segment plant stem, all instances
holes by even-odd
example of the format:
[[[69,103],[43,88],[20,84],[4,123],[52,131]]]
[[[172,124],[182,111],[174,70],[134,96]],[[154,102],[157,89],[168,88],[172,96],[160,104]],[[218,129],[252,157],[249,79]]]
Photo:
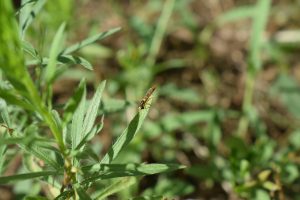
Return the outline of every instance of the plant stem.
[[[243,105],[242,109],[243,111],[243,115],[240,120],[239,123],[237,134],[237,135],[241,136],[245,136],[246,133],[249,125],[249,112],[251,112],[251,109],[254,109],[252,105],[253,96],[254,92],[255,78],[255,73],[251,73],[249,69],[246,76],[245,89],[245,91],[243,101]]]
[[[155,63],[156,58],[160,48],[163,38],[164,35],[166,31],[167,25],[172,13],[175,1],[176,0],[166,0],[165,4],[164,5],[163,10],[158,22],[152,41],[147,59],[146,58],[146,62],[147,66],[153,66]]]

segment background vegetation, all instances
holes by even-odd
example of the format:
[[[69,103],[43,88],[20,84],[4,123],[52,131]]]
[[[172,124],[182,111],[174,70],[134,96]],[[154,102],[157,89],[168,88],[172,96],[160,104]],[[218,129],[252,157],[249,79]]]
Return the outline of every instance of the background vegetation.
[[[298,28],[300,1],[262,0],[233,0],[211,1],[192,0],[110,1],[76,0],[24,1],[13,10],[9,0],[0,2],[0,23],[1,113],[0,169],[1,199],[17,199],[25,197],[29,199],[77,198],[86,199],[165,199],[255,199],[259,200],[278,199],[300,199],[299,165],[300,132],[299,55],[300,32]],[[157,85],[150,109],[150,101],[146,109],[138,110],[139,102],[152,85]]]

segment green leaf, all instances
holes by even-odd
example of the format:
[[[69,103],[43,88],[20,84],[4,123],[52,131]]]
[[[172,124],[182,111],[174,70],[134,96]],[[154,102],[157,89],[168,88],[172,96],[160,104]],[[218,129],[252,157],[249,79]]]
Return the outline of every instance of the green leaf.
[[[58,171],[62,171],[62,166],[57,161],[50,157],[51,153],[50,151],[42,150],[41,148],[34,144],[29,145],[29,146],[22,144],[18,144],[21,148],[43,161],[48,165],[52,167]]]
[[[102,129],[104,125],[103,120],[104,122],[104,116],[102,116],[101,121],[102,122],[95,127],[87,134],[84,136],[76,147],[75,150],[77,150],[77,151],[81,149],[82,149],[83,146],[94,137],[96,133],[99,133]]]
[[[19,144],[21,143],[26,144],[28,144],[30,141],[29,142],[27,137],[14,137],[12,138],[1,138],[0,142],[0,146],[3,145]]]
[[[282,170],[282,175],[284,182],[291,183],[299,178],[299,169],[297,165],[289,163],[285,164]]]
[[[10,183],[16,181],[20,181],[24,180],[31,179],[39,177],[44,177],[54,175],[58,175],[58,172],[56,171],[41,171],[39,172],[34,172],[22,174],[8,176],[4,176],[0,177],[0,184],[5,184]]]
[[[132,177],[124,177],[126,178],[121,178],[108,186],[92,195],[93,199],[101,200],[104,199],[109,196],[127,188],[136,183],[136,179]]]
[[[28,4],[21,9],[20,12],[20,18],[19,16],[20,21],[20,25],[21,35],[23,39],[25,34],[25,33],[27,29],[32,22],[33,20],[41,10],[47,1],[48,0],[37,0],[35,4],[31,9],[28,9],[25,7],[29,6]]]
[[[270,92],[275,98],[279,97],[281,101],[286,107],[290,113],[291,113],[296,117],[300,117],[300,103],[299,105],[300,98],[300,94],[299,89],[300,89],[299,85],[295,79],[291,76],[284,74],[282,74],[276,79],[271,88]]]
[[[272,192],[280,190],[280,188],[277,184],[270,181],[267,181],[263,183],[263,187],[268,190]]]
[[[300,103],[299,105],[300,97],[300,91],[299,93],[300,88],[297,82],[294,77],[284,74],[278,77],[273,84],[270,91],[270,94],[277,98],[279,97],[281,101],[286,107],[290,113],[294,115],[296,117],[300,117]]]
[[[75,190],[77,194],[79,197],[79,199],[90,200],[92,200],[90,197],[82,187],[79,186],[75,188]]]
[[[0,109],[1,117],[5,124],[9,127],[12,125],[11,122],[11,120],[9,116],[8,107],[5,101],[1,99],[0,100]],[[1,90],[0,93],[1,95]]]
[[[214,115],[215,114],[213,110],[205,110],[201,111],[194,111],[182,113],[173,113],[166,115],[168,116],[163,117],[160,123],[163,128],[167,131],[171,131],[184,126],[188,126],[196,123],[203,122],[209,122],[213,119]]]
[[[30,54],[32,57],[37,58],[38,54],[37,50],[31,45],[32,44],[24,40],[22,42],[22,46],[23,50]]]
[[[103,81],[98,87],[94,96],[90,103],[85,116],[83,123],[83,137],[90,132],[94,124],[99,108],[102,96],[103,91],[106,83],[106,81]]]
[[[74,112],[78,106],[82,99],[83,97],[85,100],[86,96],[86,84],[85,79],[82,79],[79,84],[71,98],[70,97],[64,107],[64,123],[70,122],[69,121],[72,116],[73,116]]]
[[[66,64],[79,64],[83,66],[84,67],[89,70],[93,70],[93,68],[91,64],[87,60],[83,58],[78,56],[66,55],[62,55],[58,57],[58,61],[61,63]]]
[[[150,188],[155,192],[156,195],[160,194],[166,196],[164,197],[181,196],[179,197],[186,196],[191,193],[195,190],[191,183],[183,181],[179,179],[168,177],[160,177],[158,182],[156,183],[154,187]],[[147,191],[146,189],[146,191],[142,193],[145,195],[147,194],[147,195],[151,194],[149,190]]]
[[[296,130],[290,134],[289,139],[288,139],[290,144],[296,149],[300,149],[300,130],[298,129]]]
[[[115,159],[122,149],[126,147],[130,142],[136,134],[140,128],[144,120],[148,113],[149,108],[145,109],[143,109],[137,113],[137,114],[129,124],[128,126],[123,132],[116,140],[112,146],[110,148],[103,158],[100,163],[102,164],[106,164],[110,163]]]
[[[166,198],[164,196],[160,195],[155,195],[151,196],[144,196],[131,198],[130,200],[163,200]]]
[[[56,110],[52,110],[51,113],[53,118],[55,122],[57,127],[61,130],[62,130],[62,121],[60,117],[58,112]]]
[[[47,83],[53,82],[52,81],[55,75],[56,69],[57,59],[62,45],[64,34],[65,23],[63,23],[59,28],[54,38],[53,42],[51,46],[49,60],[46,68],[45,76]]]
[[[160,88],[160,95],[163,95],[175,100],[183,102],[185,102],[193,104],[198,104],[202,102],[203,100],[199,94],[194,90],[190,88],[178,88],[176,85],[172,84],[168,84]]]
[[[79,143],[82,137],[83,126],[83,122],[85,113],[86,101],[86,89],[84,89],[81,99],[81,100],[77,108],[74,113],[72,120],[71,129],[72,148],[74,150]]]
[[[123,110],[131,103],[125,100],[118,99],[112,98],[105,98],[104,100],[103,98],[102,104],[102,108],[105,114],[106,113],[111,113],[116,112],[122,110]]]
[[[20,96],[17,96],[16,93],[18,93],[18,92],[12,89],[5,89],[4,87],[0,86],[0,97],[4,99],[7,103],[14,105],[16,105],[25,109],[28,110],[32,111],[35,110],[31,104],[25,99]]]
[[[252,17],[254,15],[256,7],[252,6],[240,6],[242,7],[235,8],[223,14],[219,17],[218,16],[217,22],[219,25],[223,25],[223,24],[236,21],[240,21],[240,20]]]
[[[29,145],[35,144],[44,145],[43,147],[45,148],[52,147],[54,141],[47,139],[49,138],[44,138],[32,136],[31,135],[29,136],[12,136],[4,138],[3,137],[0,141],[0,145],[6,145],[15,144],[19,145],[22,144],[26,146],[31,146]]]
[[[268,192],[267,192],[263,190],[259,189],[255,191],[255,198],[252,199],[257,200],[271,200],[270,196],[269,196]]]
[[[16,20],[14,15],[13,8],[10,1],[0,1],[0,6],[1,10],[0,17],[0,25],[1,29],[0,38],[0,42],[1,46],[0,51],[0,63],[1,63],[0,67],[3,73],[15,88],[19,89],[20,91],[25,90],[24,83],[24,79],[28,78],[29,75],[26,70],[24,64],[24,58],[23,51],[21,48],[21,43],[19,38]]]
[[[1,99],[0,100],[0,108],[1,118],[4,123],[9,127],[11,126],[11,122],[8,111],[8,108],[5,101]],[[4,165],[6,160],[6,156],[7,146],[5,145],[0,145],[0,174],[2,174]],[[2,134],[0,134],[0,142],[6,139],[7,135],[6,136],[5,132]]]
[[[29,137],[28,142],[30,143],[18,143],[17,145],[22,149],[32,155],[45,162],[45,163],[53,168],[58,171],[62,171],[63,167],[55,160],[51,157],[52,153],[54,152],[53,150],[54,146],[53,148],[50,144],[46,146],[51,146],[52,148],[51,150],[45,150],[41,148],[40,144],[37,144],[35,139]],[[21,134],[15,131],[13,133],[15,138],[16,136],[17,138],[22,136]],[[40,141],[44,141],[44,139],[42,138],[38,140]],[[33,141],[35,142],[30,142]],[[56,151],[58,151],[57,149]]]
[[[90,166],[86,166],[81,169],[84,172],[96,172],[98,171],[100,173],[96,173],[83,181],[81,184],[83,184],[96,181],[97,180],[109,179],[114,178],[120,177],[135,176],[140,176],[149,175],[166,172],[172,171],[180,169],[185,168],[185,166],[176,164],[98,164],[100,163]]]
[[[70,54],[82,48],[99,40],[101,40],[119,31],[122,28],[115,28],[98,34],[90,37],[71,46],[65,49],[60,53],[62,54]]]
[[[58,195],[55,199],[56,200],[63,200],[70,199],[70,197],[74,196],[74,191],[72,190],[68,190],[66,191],[65,191]]]
[[[24,197],[24,200],[48,200],[48,198],[40,196],[28,196]]]
[[[103,81],[98,87],[94,96],[92,100],[90,101],[89,106],[87,110],[85,109],[86,105],[85,100],[85,92],[80,103],[73,116],[71,130],[72,144],[72,148],[73,150],[77,149],[78,151],[79,146],[81,147],[89,140],[93,137],[97,130],[92,131],[93,126],[98,112],[101,100],[102,95],[105,85],[106,81]]]
[[[256,71],[261,69],[262,65],[261,61],[262,59],[260,58],[262,49],[263,39],[263,34],[266,28],[266,26],[268,18],[270,11],[271,4],[271,0],[259,0],[256,5],[255,7],[255,11],[253,15],[253,20],[252,31],[250,41],[250,55],[249,59],[250,65]]]

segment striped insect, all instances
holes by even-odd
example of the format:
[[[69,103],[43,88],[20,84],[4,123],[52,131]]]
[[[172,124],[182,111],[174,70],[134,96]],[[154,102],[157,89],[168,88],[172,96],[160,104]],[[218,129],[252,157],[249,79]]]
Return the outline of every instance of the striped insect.
[[[149,101],[149,100],[156,88],[156,85],[153,86],[148,90],[146,94],[140,102],[139,105],[139,109],[142,110],[140,109],[145,109],[147,104]]]

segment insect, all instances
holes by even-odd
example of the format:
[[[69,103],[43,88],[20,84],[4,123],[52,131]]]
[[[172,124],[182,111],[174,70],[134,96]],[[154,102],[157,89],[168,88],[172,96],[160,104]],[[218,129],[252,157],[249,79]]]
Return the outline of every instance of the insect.
[[[156,85],[153,86],[148,90],[146,94],[140,102],[139,107],[139,109],[145,109],[148,101],[149,101],[149,100],[151,96],[155,90],[156,89]]]
[[[1,126],[7,129],[9,134],[13,134],[11,133],[15,130],[11,128],[10,128],[7,126],[3,124],[0,124],[0,126]]]

